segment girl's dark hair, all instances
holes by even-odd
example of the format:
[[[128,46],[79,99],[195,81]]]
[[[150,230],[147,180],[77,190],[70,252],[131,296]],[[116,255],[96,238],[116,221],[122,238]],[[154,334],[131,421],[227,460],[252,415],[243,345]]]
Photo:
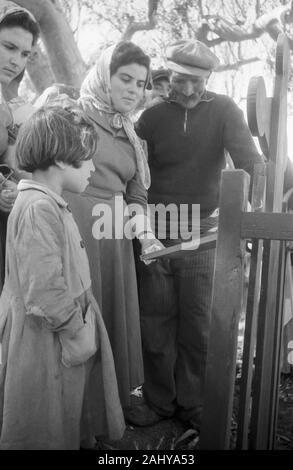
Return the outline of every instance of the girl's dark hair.
[[[130,64],[135,63],[146,67],[149,76],[150,70],[150,58],[144,53],[142,49],[133,43],[129,41],[120,41],[116,46],[113,52],[111,61],[110,66],[110,76],[115,74],[119,67]]]
[[[38,25],[28,13],[24,12],[16,12],[7,15],[0,23],[0,30],[5,28],[20,27],[27,31],[31,33],[33,37],[33,46],[37,41],[40,34],[40,30]]]
[[[21,127],[18,134],[16,144],[16,158],[19,168],[29,172],[33,172],[38,169],[45,170],[54,165],[57,161],[63,162],[76,168],[80,167],[82,161],[91,159],[96,151],[98,136],[93,124],[85,115],[83,111],[75,104],[67,104],[62,106],[52,102],[51,104],[37,110]]]

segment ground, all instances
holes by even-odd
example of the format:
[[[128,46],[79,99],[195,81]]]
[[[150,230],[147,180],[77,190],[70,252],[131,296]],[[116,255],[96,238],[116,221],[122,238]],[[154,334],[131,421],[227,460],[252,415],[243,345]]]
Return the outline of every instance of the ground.
[[[185,427],[178,421],[174,419],[168,419],[160,422],[153,426],[141,428],[128,425],[122,440],[114,442],[106,441],[98,443],[98,449],[133,450],[196,450],[200,448],[200,437],[196,431]],[[275,448],[278,450],[293,450],[293,376],[287,375],[281,377],[281,383],[279,389],[279,405],[278,422],[276,436],[276,444]],[[233,444],[236,426],[238,426],[233,418],[231,430],[231,443]]]
[[[139,427],[127,426],[123,439],[115,442],[99,442],[97,447],[101,449],[138,450],[196,450],[200,449],[200,437],[196,431],[183,426],[181,422],[175,419],[169,419],[160,422],[153,426],[141,428]],[[283,375],[281,377],[279,389],[279,405],[278,420],[276,434],[276,443],[275,448],[278,450],[293,450],[293,370],[291,374]],[[233,416],[231,426],[231,448],[235,447],[237,424],[236,420],[237,412],[237,406],[239,391],[239,382],[241,375],[241,371],[245,323],[243,314],[240,321],[239,326],[236,373]],[[136,392],[138,396],[142,393],[138,388]]]
[[[277,433],[276,448],[279,450],[293,450],[293,375],[282,376],[281,380],[279,396],[279,408],[277,429]]]
[[[103,442],[98,448],[102,449],[129,450],[193,450],[198,447],[199,439],[198,433],[195,430],[186,428],[178,421],[174,419],[166,419],[153,426],[145,427],[139,427],[127,426],[123,439],[115,442]]]

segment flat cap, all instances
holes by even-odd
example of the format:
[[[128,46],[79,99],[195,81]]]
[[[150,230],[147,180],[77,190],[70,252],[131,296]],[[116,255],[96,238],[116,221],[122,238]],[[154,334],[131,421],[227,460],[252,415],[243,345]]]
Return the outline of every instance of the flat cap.
[[[195,40],[181,40],[172,44],[166,48],[166,52],[167,66],[169,69],[178,73],[200,76],[208,76],[219,64],[219,60],[215,54],[202,42]]]
[[[161,69],[153,70],[152,70],[151,74],[153,82],[157,80],[164,80],[169,81],[170,79],[170,71],[167,69],[159,68]]]

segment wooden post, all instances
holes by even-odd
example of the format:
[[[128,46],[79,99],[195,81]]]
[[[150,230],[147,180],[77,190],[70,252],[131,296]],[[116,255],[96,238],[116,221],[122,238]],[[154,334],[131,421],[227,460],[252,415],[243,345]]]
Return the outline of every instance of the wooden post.
[[[253,362],[255,349],[257,325],[257,319],[259,303],[259,295],[261,279],[261,267],[263,243],[261,239],[252,239],[252,247],[249,276],[249,280],[245,327],[242,364],[238,416],[237,440],[236,449],[248,449],[248,436],[250,419],[251,403],[251,391],[253,372]],[[252,193],[252,211],[259,212],[263,212],[265,208],[266,170],[266,164],[259,164],[255,166]]]
[[[201,449],[229,449],[230,425],[232,413],[234,385],[235,381],[238,325],[241,308],[242,288],[242,269],[243,243],[240,238],[242,211],[246,209],[247,205],[249,185],[249,175],[242,170],[223,171],[221,184],[219,226],[216,254],[212,307],[211,323],[204,398],[203,419],[200,443]]]
[[[279,257],[278,280],[277,299],[276,322],[274,339],[273,350],[272,378],[271,401],[271,405],[270,424],[268,440],[269,444],[269,448],[274,449],[276,437],[276,429],[278,416],[279,388],[280,375],[281,357],[282,336],[283,328],[283,308],[285,276],[286,256],[286,242],[281,242]]]

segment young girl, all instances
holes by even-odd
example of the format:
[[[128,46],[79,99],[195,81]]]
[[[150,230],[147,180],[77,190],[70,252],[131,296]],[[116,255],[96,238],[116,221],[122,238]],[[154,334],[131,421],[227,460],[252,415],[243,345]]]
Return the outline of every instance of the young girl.
[[[69,208],[62,196],[63,189],[81,193],[88,184],[87,180],[93,167],[91,158],[95,150],[98,135],[78,108],[51,106],[39,109],[22,127],[18,137],[16,153],[19,168],[32,173],[32,180],[21,180],[18,186],[19,193],[8,221],[6,271],[6,278],[0,301],[0,341],[2,345],[2,362],[0,366],[0,449],[79,449],[82,440],[88,443],[95,435],[121,439],[124,429],[124,420],[119,400],[113,359],[109,341],[98,306],[92,295],[88,261],[82,240]]]

